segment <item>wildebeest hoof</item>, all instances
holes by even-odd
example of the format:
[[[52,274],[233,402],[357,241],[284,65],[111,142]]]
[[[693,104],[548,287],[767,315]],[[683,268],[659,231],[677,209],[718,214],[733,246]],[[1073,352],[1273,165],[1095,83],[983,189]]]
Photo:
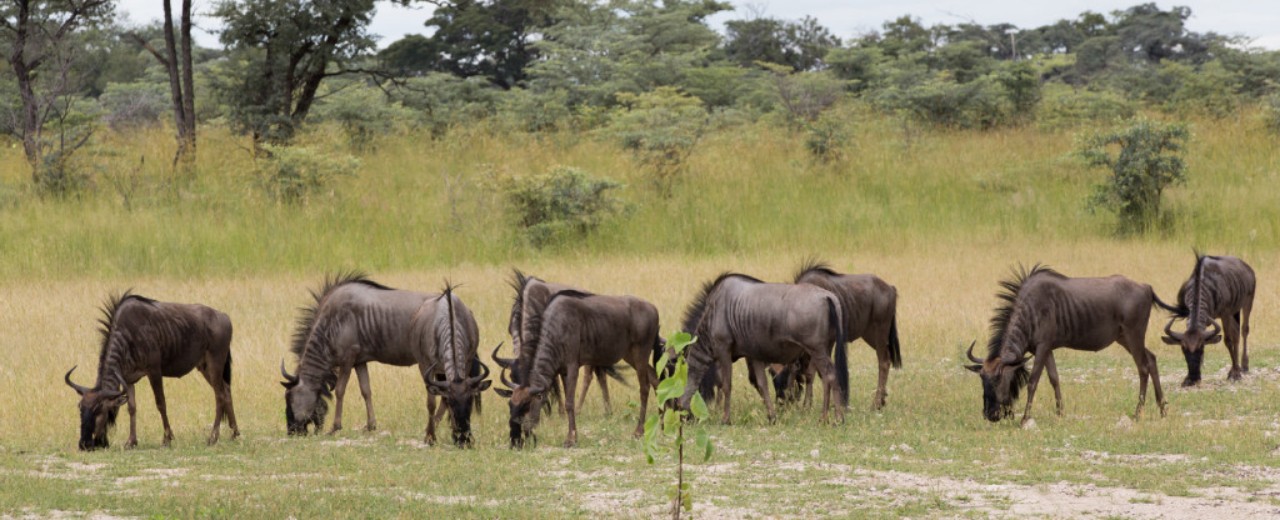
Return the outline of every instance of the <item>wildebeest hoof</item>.
[[[342,426],[335,426],[328,432],[326,433],[329,435],[333,435],[337,433],[338,431],[342,430]]]
[[[1238,370],[1232,369],[1228,375],[1228,379],[1234,381],[1238,381],[1242,379],[1242,373]]]
[[[127,440],[125,444],[124,443],[124,448],[128,449],[132,449],[136,447],[137,445],[137,441],[138,440],[130,438],[132,439]]]
[[[563,445],[566,448],[575,448],[576,446],[576,440],[566,440]]]
[[[371,432],[376,431],[377,428],[375,423],[370,423],[363,428],[363,430],[367,432]]]
[[[1181,385],[1183,388],[1196,386],[1199,382],[1199,379],[1193,379],[1188,377],[1183,380]]]

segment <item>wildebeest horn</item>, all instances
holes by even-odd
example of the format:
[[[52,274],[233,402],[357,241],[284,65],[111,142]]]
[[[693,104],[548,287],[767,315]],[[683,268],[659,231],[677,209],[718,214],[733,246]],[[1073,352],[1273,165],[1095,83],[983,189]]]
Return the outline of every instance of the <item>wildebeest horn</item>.
[[[488,366],[482,362],[477,359],[476,362],[479,363],[482,373],[474,377],[468,379],[468,386],[474,386],[479,384],[490,375],[490,370]]]
[[[500,381],[506,386],[511,389],[515,389],[519,385],[516,385],[509,381],[507,377],[507,367],[503,367],[500,373]]]
[[[1174,322],[1172,318],[1165,327],[1164,332],[1170,337],[1181,342],[1183,335],[1179,333],[1174,332],[1172,329]]]
[[[967,356],[970,361],[975,363],[982,364],[984,361],[976,357],[972,352],[973,347],[977,344],[975,339],[971,344],[967,351]]]
[[[285,379],[288,384],[297,384],[299,380],[297,375],[291,375],[286,371],[285,366],[284,360],[282,358],[281,362],[280,367],[281,374]]]
[[[429,366],[428,368],[424,373],[426,382],[428,386],[442,392],[447,391],[447,386],[435,381],[433,377],[433,370],[438,365],[438,361]]]
[[[79,395],[83,395],[91,389],[76,384],[71,381],[70,376],[73,371],[79,366],[77,364],[65,374],[64,379],[66,384],[75,390]]]
[[[1214,328],[1213,332],[1205,334],[1205,337],[1211,337],[1220,333],[1222,328],[1214,321],[1210,321],[1210,325]]]
[[[498,351],[504,343],[501,342],[496,346],[491,354],[492,359],[502,368],[509,368],[515,363],[515,358],[502,358],[497,355]]]

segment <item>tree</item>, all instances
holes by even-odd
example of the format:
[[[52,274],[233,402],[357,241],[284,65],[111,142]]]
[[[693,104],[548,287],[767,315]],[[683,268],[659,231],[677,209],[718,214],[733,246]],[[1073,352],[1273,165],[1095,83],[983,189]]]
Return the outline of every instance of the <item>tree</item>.
[[[354,71],[346,67],[374,45],[373,37],[366,31],[374,11],[374,0],[224,0],[216,5],[214,13],[225,25],[220,39],[232,54],[223,79],[216,87],[221,100],[229,106],[235,127],[251,135],[256,143],[265,142],[283,143],[291,139],[314,105],[319,87],[325,78]]]
[[[21,103],[20,123],[12,126],[20,133],[25,157],[32,170],[32,180],[38,185],[46,184],[42,179],[46,145],[41,140],[46,121],[59,115],[65,116],[69,101],[65,97],[76,89],[70,71],[81,49],[71,43],[77,32],[86,27],[111,21],[114,7],[110,0],[3,0],[0,4],[0,41],[6,48],[6,61],[16,79]],[[88,140],[88,134],[75,136],[70,142],[61,138],[57,144],[59,151],[78,148]]]
[[[1119,231],[1126,233],[1143,231],[1159,217],[1162,193],[1167,187],[1186,182],[1185,164],[1180,155],[1189,136],[1187,128],[1180,124],[1165,124],[1148,120],[1140,120],[1128,128],[1115,132],[1096,135],[1086,140],[1079,151],[1089,166],[1104,167],[1111,171],[1111,176],[1103,183],[1098,185],[1090,201],[1091,207],[1101,207],[1115,212],[1119,218]]]
[[[496,85],[508,90],[526,80],[526,66],[538,57],[532,42],[539,37],[540,30],[554,23],[552,15],[556,6],[564,2],[556,0],[457,0],[439,3],[424,25],[436,28],[430,36],[416,42],[415,49],[421,51],[422,63],[430,65],[430,70],[450,73],[463,77],[483,76]]]
[[[806,17],[798,22],[786,22],[770,18],[728,21],[725,25],[726,35],[723,50],[728,59],[744,66],[749,66],[758,61],[787,65],[795,71],[814,70],[823,67],[823,59],[827,52],[840,45],[840,40],[814,18]]]
[[[175,122],[177,149],[173,164],[181,163],[189,166],[194,163],[196,156],[196,120],[194,98],[194,79],[192,57],[192,0],[182,0],[180,24],[180,39],[181,51],[179,52],[175,39],[171,0],[162,0],[164,16],[163,25],[164,49],[161,53],[147,40],[135,34],[134,39],[157,59],[165,69],[168,77]]]
[[[654,0],[618,0],[607,4],[570,4],[556,12],[557,23],[545,30],[545,37],[534,45],[542,57],[529,67],[531,89],[539,93],[562,91],[567,93],[570,106],[585,104],[610,107],[616,103],[615,94],[619,92],[638,94],[662,86],[679,85],[688,69],[705,64],[708,53],[719,41],[719,35],[704,22],[709,15],[731,8],[728,4],[712,0],[673,0],[660,3]]]

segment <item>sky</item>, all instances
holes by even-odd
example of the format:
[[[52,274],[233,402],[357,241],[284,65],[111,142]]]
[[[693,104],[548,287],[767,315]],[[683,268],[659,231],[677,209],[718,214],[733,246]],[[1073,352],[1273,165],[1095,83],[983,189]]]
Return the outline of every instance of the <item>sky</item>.
[[[1056,0],[1051,2],[1024,0],[806,0],[744,1],[734,0],[735,11],[718,15],[710,21],[718,28],[724,21],[761,15],[790,21],[811,15],[838,36],[848,38],[878,29],[883,22],[908,14],[919,18],[926,26],[942,23],[951,24],[970,22],[986,25],[1008,22],[1021,28],[1031,28],[1049,24],[1064,18],[1071,19],[1087,10],[1106,14],[1145,2],[1141,0],[1114,1],[1104,0]],[[1253,39],[1253,45],[1280,51],[1280,0],[1180,0],[1175,2],[1157,1],[1159,7],[1166,10],[1176,6],[1189,6],[1193,13],[1187,25],[1194,32],[1215,32],[1227,35],[1243,35]],[[379,46],[383,48],[406,34],[426,33],[423,23],[430,15],[431,6],[425,4],[412,8],[397,7],[381,1],[370,31],[381,36]],[[161,0],[118,0],[117,13],[126,13],[132,22],[141,24],[162,18]],[[218,46],[216,33],[199,31],[194,35],[200,46]],[[197,19],[196,25],[206,30],[217,28],[216,19],[204,17]],[[211,10],[214,0],[195,0],[195,9],[198,14]]]

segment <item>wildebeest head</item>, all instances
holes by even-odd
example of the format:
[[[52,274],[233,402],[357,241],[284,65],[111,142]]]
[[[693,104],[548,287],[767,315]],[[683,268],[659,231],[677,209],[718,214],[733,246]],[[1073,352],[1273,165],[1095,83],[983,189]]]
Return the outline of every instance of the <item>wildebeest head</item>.
[[[429,375],[427,380],[428,390],[431,394],[441,397],[444,405],[449,409],[452,421],[452,437],[455,444],[460,447],[470,446],[472,442],[470,419],[476,397],[491,385],[491,381],[486,380],[490,372],[488,366],[476,359],[480,371],[477,375],[449,380],[445,374],[433,374],[434,365],[426,371]]]
[[[328,409],[327,399],[330,395],[330,390],[326,384],[315,385],[307,381],[301,381],[297,375],[291,375],[286,371],[282,360],[280,370],[285,380],[281,384],[286,390],[285,394],[286,406],[285,412],[288,435],[307,435],[310,424],[314,426],[315,433],[319,433],[323,426]]]
[[[971,352],[975,343],[968,348],[967,356],[974,365],[967,365],[966,368],[980,376],[983,388],[983,415],[988,421],[995,422],[1013,415],[1013,404],[1016,400],[1022,387],[1026,385],[1028,378],[1028,372],[1025,364],[1028,358],[1022,357],[1011,359],[1004,359],[997,356],[982,361]]]
[[[1189,367],[1189,380],[1198,381],[1202,358],[1205,345],[1216,344],[1222,340],[1221,329],[1215,321],[1209,321],[1209,327],[1195,327],[1189,320],[1186,332],[1178,333],[1172,330],[1174,321],[1172,318],[1164,329],[1165,334],[1161,339],[1167,344],[1180,346]]]
[[[122,389],[113,389],[89,388],[75,384],[70,379],[70,375],[77,368],[73,366],[64,377],[65,383],[82,397],[78,406],[80,417],[80,438],[78,444],[78,448],[83,451],[91,451],[96,449],[109,447],[108,432],[109,428],[114,425],[119,409],[127,400],[127,396]]]
[[[500,375],[501,381],[509,389],[495,388],[496,392],[503,397],[509,398],[509,409],[510,447],[515,448],[523,448],[527,441],[535,445],[537,441],[536,436],[533,431],[540,420],[540,415],[545,399],[545,389],[533,388],[526,385],[515,384],[508,380],[505,368]]]

